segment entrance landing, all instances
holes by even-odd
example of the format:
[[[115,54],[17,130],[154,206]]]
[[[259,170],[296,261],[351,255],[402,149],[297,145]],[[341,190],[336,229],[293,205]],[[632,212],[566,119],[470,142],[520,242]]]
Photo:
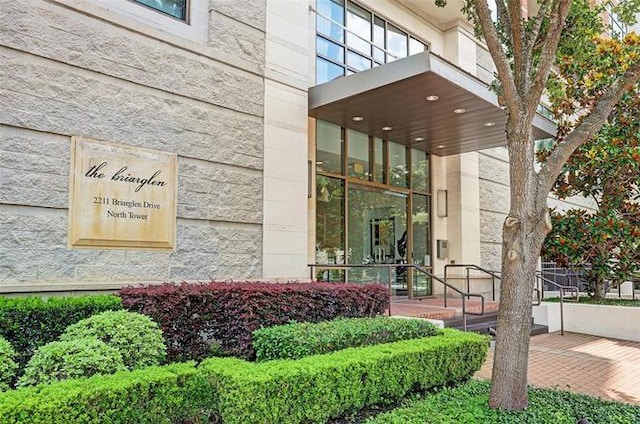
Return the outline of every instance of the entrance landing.
[[[462,316],[462,300],[459,298],[447,298],[447,308],[444,307],[444,298],[426,298],[421,300],[415,299],[398,299],[391,302],[391,315],[396,316],[401,316],[445,320],[458,318]],[[481,304],[479,300],[473,299],[466,301],[466,305],[467,311],[477,313],[481,312]],[[498,302],[490,301],[485,301],[485,313],[494,312],[498,311]]]

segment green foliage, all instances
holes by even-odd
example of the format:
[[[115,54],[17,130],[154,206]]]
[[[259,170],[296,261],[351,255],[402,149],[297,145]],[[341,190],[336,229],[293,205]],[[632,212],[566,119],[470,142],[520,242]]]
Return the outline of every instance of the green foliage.
[[[0,393],[0,415],[2,423],[57,424],[76,423],[197,423],[204,422],[285,424],[292,423],[324,423],[328,418],[359,410],[364,406],[397,401],[413,390],[451,384],[468,379],[482,365],[487,353],[488,339],[480,335],[445,329],[443,335],[366,347],[346,349],[335,353],[308,357],[298,360],[280,360],[261,363],[248,362],[237,358],[215,358],[204,361],[197,369],[192,363],[170,365],[77,380],[70,380],[32,388],[26,388]]]
[[[209,423],[217,404],[215,392],[211,388],[203,374],[198,372],[192,362],[159,367],[151,367],[131,372],[122,372],[112,375],[91,377],[86,379],[62,381],[54,384],[16,390],[0,393],[0,422],[5,423],[41,424],[126,423],[152,424],[175,423]]]
[[[438,335],[443,334],[436,326],[427,321],[414,319],[402,319],[383,317],[363,318],[340,319],[318,323],[296,323],[259,329],[253,332],[253,345],[258,361],[277,359],[297,359],[307,356],[331,352],[346,348],[379,344]]]
[[[65,342],[80,338],[93,337],[98,339],[119,351],[122,356],[125,366],[130,370],[161,363],[166,358],[166,348],[163,341],[162,332],[157,324],[148,317],[137,313],[122,310],[118,311],[107,311],[82,320],[68,327],[60,339]]]
[[[515,412],[488,408],[489,382],[483,381],[471,381],[463,385],[453,388],[447,388],[414,403],[407,407],[397,409],[368,420],[366,424],[448,424],[471,423],[494,424],[522,423],[535,424],[574,424],[585,416],[590,424],[637,424],[640,420],[640,407],[621,403],[610,402],[583,395],[547,389],[529,389],[529,405],[526,410]]]
[[[8,389],[11,382],[15,375],[17,369],[17,365],[14,360],[16,353],[10,343],[4,338],[0,336],[0,392]]]
[[[53,297],[46,299],[38,297],[0,297],[0,335],[6,338],[18,352],[16,361],[22,369],[37,348],[47,343],[57,340],[68,326],[94,314],[109,310],[117,310],[122,308],[120,297],[109,295],[92,295],[90,296],[64,297]]]
[[[579,300],[579,303],[596,305],[613,306],[636,307],[640,307],[640,300],[623,299],[613,298],[598,299],[585,297],[581,297]],[[554,302],[556,303],[560,301],[560,297],[555,297],[551,298],[545,298],[544,301],[547,302]]]
[[[259,363],[252,363],[233,358],[213,358],[204,361],[201,365],[219,396],[219,414],[226,424],[243,423],[285,424],[294,423],[324,423],[328,419],[357,411],[368,405],[393,402],[402,398],[415,389],[427,389],[466,380],[482,365],[487,353],[488,339],[484,336],[445,329],[443,335],[379,345],[347,349],[324,355],[311,356],[296,360],[278,360]]]
[[[18,381],[18,387],[24,387],[53,382],[61,380],[84,377],[100,374],[109,374],[124,370],[123,358],[117,350],[94,338],[84,338],[73,340],[51,342],[39,348],[28,363],[23,374]]]

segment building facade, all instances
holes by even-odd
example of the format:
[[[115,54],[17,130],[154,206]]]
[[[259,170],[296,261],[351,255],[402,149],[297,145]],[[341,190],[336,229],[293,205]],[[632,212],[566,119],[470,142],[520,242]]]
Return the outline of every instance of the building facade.
[[[493,78],[492,59],[454,3],[443,9],[419,0],[157,0],[22,0],[2,2],[0,29],[0,293],[115,289],[126,284],[233,279],[308,280],[311,264],[326,265],[313,273],[314,278],[333,280],[343,278],[343,271],[329,266],[345,264],[417,264],[440,276],[446,264],[476,264],[493,270],[500,267],[501,226],[509,207],[508,158],[503,145],[505,116],[487,85]],[[94,226],[70,209],[79,138],[132,149],[176,155],[175,243],[169,248],[80,246],[70,239],[70,228]],[[395,294],[420,296],[440,293],[428,278],[399,270],[392,277]],[[351,280],[386,282],[389,278],[373,266],[350,273]],[[554,123],[539,115],[535,132],[541,140],[552,136]]]

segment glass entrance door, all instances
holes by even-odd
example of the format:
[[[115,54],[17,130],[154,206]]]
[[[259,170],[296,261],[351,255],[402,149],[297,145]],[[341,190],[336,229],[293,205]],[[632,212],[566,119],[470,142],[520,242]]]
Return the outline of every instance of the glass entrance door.
[[[349,263],[356,264],[407,264],[407,195],[403,193],[388,191],[352,184],[348,191],[347,229],[349,252]],[[350,272],[350,279],[366,282],[373,282],[388,283],[391,276],[391,288],[393,296],[405,296],[409,294],[407,268],[398,268],[372,267],[370,268],[360,268]]]

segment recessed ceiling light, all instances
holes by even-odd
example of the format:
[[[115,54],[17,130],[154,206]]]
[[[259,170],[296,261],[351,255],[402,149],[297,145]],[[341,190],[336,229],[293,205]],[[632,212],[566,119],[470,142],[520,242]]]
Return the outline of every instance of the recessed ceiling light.
[[[316,165],[322,165],[325,163],[322,161],[316,161]]]
[[[428,95],[430,96],[426,96],[426,100],[429,101],[435,101],[439,99],[440,98],[436,95]]]
[[[439,149],[446,147],[443,145],[437,145],[436,147]]]
[[[353,121],[358,122],[363,121],[364,119],[364,117],[360,116],[353,116],[352,119]]]
[[[424,141],[425,138],[423,137],[415,137],[414,140],[415,141],[417,142]]]
[[[381,127],[381,130],[384,131],[388,131],[392,130],[392,127],[390,126],[385,126]]]
[[[496,125],[496,123],[494,122],[488,122],[484,123],[484,126],[487,127],[492,127]]]
[[[457,108],[452,111],[457,114],[462,114],[466,112],[466,109],[462,108]]]

